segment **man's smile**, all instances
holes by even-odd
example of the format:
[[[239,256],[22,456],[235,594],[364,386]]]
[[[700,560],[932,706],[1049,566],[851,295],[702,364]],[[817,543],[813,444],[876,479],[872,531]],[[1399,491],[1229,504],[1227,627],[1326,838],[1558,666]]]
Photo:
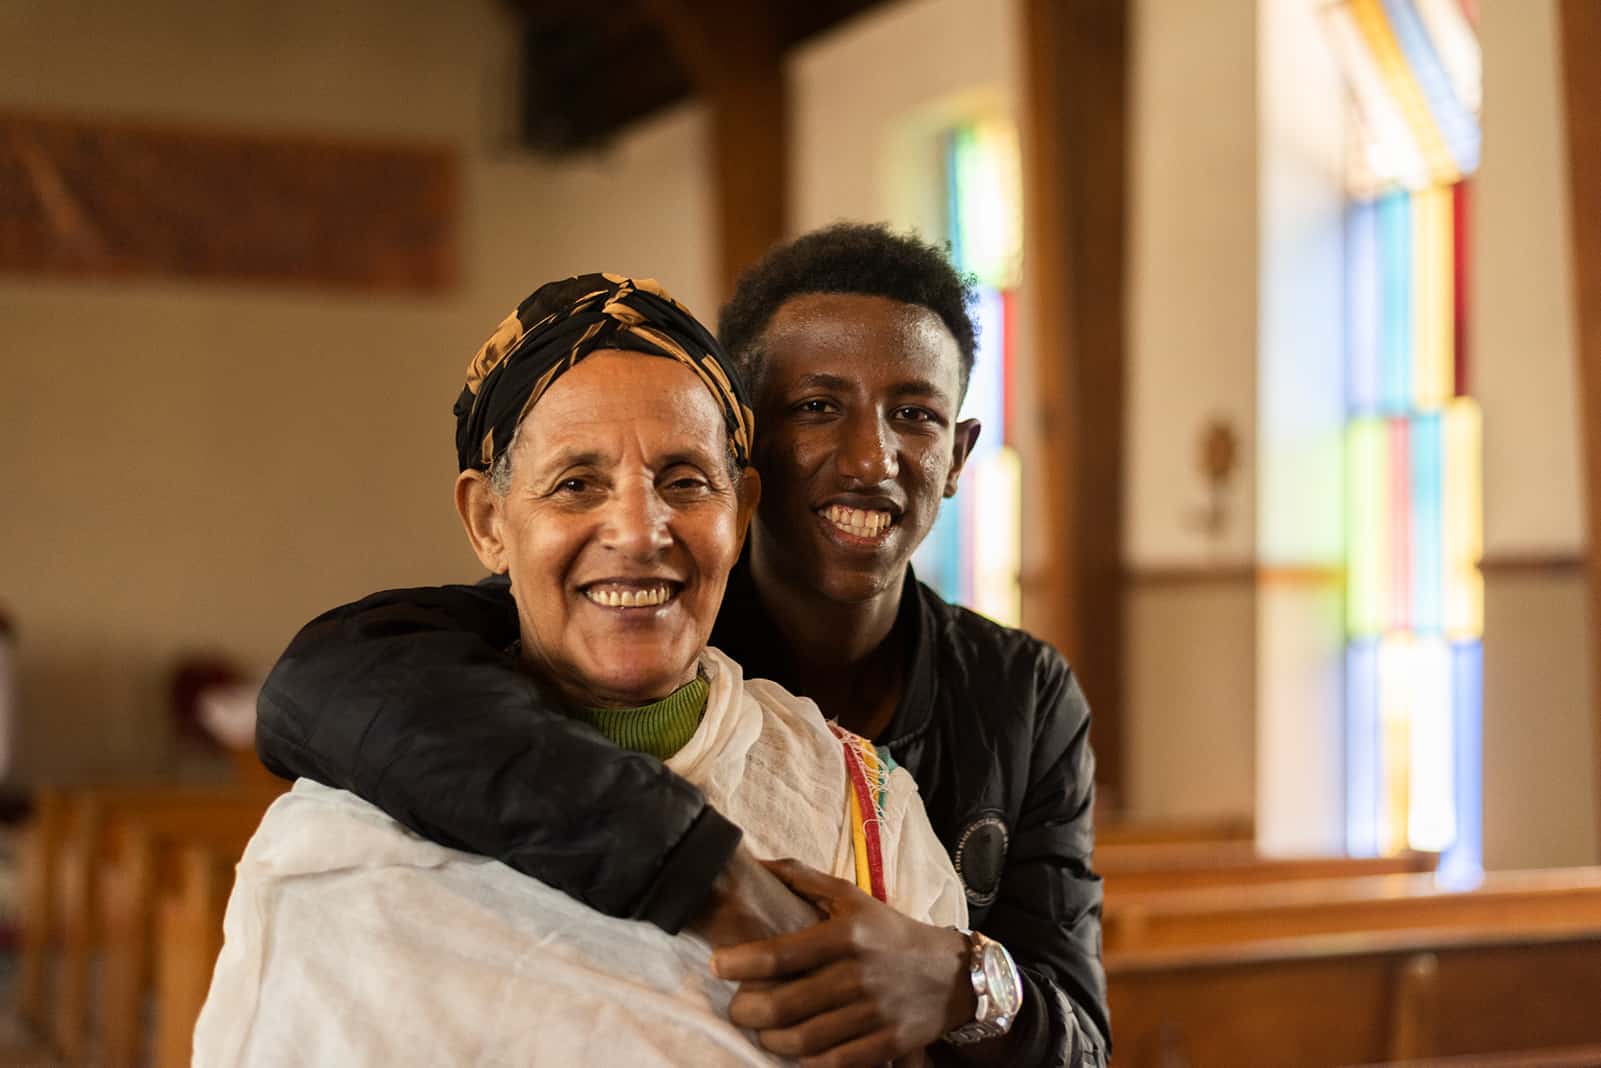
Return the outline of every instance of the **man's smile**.
[[[821,510],[822,516],[843,532],[859,538],[876,538],[886,532],[893,522],[894,517],[888,510],[864,509],[835,504]]]

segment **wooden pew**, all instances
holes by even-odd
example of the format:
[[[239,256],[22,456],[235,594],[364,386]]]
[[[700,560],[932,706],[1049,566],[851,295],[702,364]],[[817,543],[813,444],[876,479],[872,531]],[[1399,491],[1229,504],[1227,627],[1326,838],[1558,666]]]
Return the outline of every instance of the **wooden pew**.
[[[239,803],[242,798],[265,809],[270,799],[258,791],[233,787],[205,788],[141,787],[87,787],[64,791],[64,829],[46,892],[50,899],[55,943],[61,948],[48,1030],[53,1043],[69,1063],[81,1062],[88,1053],[91,965],[102,936],[99,879],[105,865],[115,860],[121,821],[131,816],[171,814]]]
[[[1507,1053],[1466,1055],[1392,1062],[1389,1068],[1594,1068],[1601,1063],[1601,1043],[1577,1047],[1546,1047]]]
[[[153,1063],[159,1068],[184,1068],[191,1062],[193,1030],[208,991],[214,965],[223,943],[223,917],[233,883],[238,856],[200,845],[183,846],[177,858],[175,881],[163,891],[158,911],[158,952],[156,966],[156,1003]]]
[[[141,1025],[146,998],[152,988],[152,966],[159,894],[177,885],[180,877],[180,855],[186,846],[200,846],[237,861],[263,816],[268,800],[259,794],[198,808],[123,815],[112,830],[115,842],[100,878],[101,914],[104,934],[104,961],[100,999],[101,1044],[98,1061],[111,1068],[143,1063],[147,1038]]]
[[[57,924],[53,879],[66,826],[66,803],[61,791],[49,787],[36,791],[34,812],[23,834],[19,858],[20,870],[19,932],[20,954],[18,988],[18,1008],[23,1023],[38,1037],[46,1037],[50,1023],[49,1002],[51,943]]]
[[[1252,945],[1127,952],[1107,958],[1116,1063],[1127,1068],[1228,1064],[1306,1066],[1366,1064],[1421,1058],[1601,1044],[1601,927],[1531,934],[1491,921],[1457,931],[1389,932],[1290,939]],[[1564,1063],[1560,1058],[1529,1058],[1529,1065]]]
[[[1410,852],[1391,857],[1365,858],[1330,857],[1262,858],[1242,843],[1182,843],[1175,845],[1133,845],[1097,851],[1095,869],[1105,878],[1107,907],[1116,907],[1147,893],[1229,886],[1253,886],[1262,884],[1430,872],[1438,865],[1436,854]]]
[[[1220,887],[1145,894],[1106,911],[1102,935],[1107,956],[1135,949],[1173,949],[1338,933],[1469,928],[1491,924],[1508,933],[1533,933],[1601,925],[1601,869],[1583,868],[1530,872],[1490,873],[1479,888],[1466,892],[1441,889],[1430,874],[1365,876],[1356,878],[1277,883],[1251,887]]]

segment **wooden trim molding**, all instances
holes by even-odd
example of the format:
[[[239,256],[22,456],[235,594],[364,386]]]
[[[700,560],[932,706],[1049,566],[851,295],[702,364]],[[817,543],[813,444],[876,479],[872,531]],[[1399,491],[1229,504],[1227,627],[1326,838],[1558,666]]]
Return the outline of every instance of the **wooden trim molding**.
[[[1129,567],[1125,573],[1125,585],[1138,589],[1172,589],[1232,586],[1320,589],[1340,585],[1344,580],[1343,568],[1306,565],[1261,565],[1245,561],[1227,563],[1186,565],[1182,564]]]
[[[1478,565],[1485,579],[1509,577],[1575,577],[1584,575],[1585,565],[1585,555],[1581,552],[1522,553],[1500,554],[1484,557]]]
[[[1255,586],[1257,568],[1253,563],[1241,561],[1215,564],[1167,564],[1131,566],[1125,569],[1124,584],[1133,589],[1188,589],[1225,586]]]
[[[1601,227],[1596,222],[1601,219],[1601,67],[1595,60],[1601,53],[1601,4],[1591,0],[1562,0],[1560,8],[1560,64],[1563,74],[1565,125],[1569,165],[1570,225],[1578,334],[1577,355],[1585,493],[1585,513],[1590,534],[1586,557],[1589,592],[1592,692],[1601,696]],[[1596,762],[1601,768],[1601,698],[1597,698],[1595,713]],[[1597,787],[1596,810],[1601,814],[1601,790]]]
[[[1166,564],[1129,566],[1124,571],[1124,586],[1140,590],[1229,586],[1289,588],[1316,588],[1340,585],[1344,580],[1344,568],[1333,566],[1293,565],[1259,565],[1244,560],[1211,564]],[[1486,579],[1529,577],[1577,577],[1585,574],[1586,556],[1579,552],[1499,554],[1483,558],[1478,566]]]

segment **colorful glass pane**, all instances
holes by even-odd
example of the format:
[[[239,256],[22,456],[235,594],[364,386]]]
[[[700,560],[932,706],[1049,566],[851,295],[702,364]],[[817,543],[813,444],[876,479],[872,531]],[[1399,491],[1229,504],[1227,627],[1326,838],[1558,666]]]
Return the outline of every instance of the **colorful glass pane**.
[[[1478,403],[1470,397],[1457,397],[1448,406],[1443,413],[1442,496],[1442,626],[1446,636],[1455,641],[1479,638],[1483,632],[1483,578],[1478,565],[1483,552],[1482,452],[1482,420]]]
[[[1353,856],[1376,856],[1382,851],[1382,817],[1380,802],[1383,793],[1381,758],[1383,748],[1379,712],[1378,639],[1366,638],[1351,641],[1346,647],[1346,713],[1347,850]]]
[[[1015,339],[1010,288],[1018,283],[1022,258],[1020,170],[1016,130],[1008,121],[989,119],[957,127],[945,137],[947,234],[957,269],[978,279],[980,287],[972,313],[979,332],[978,349],[959,418],[980,420],[979,444],[965,466],[957,496],[946,504],[913,561],[920,577],[948,600],[964,604],[1012,626],[1020,623],[1021,513],[1021,467],[1016,452],[1008,446]]]
[[[1442,873],[1469,880],[1482,866],[1481,736],[1483,592],[1478,562],[1482,549],[1481,417],[1467,390],[1468,187],[1462,179],[1478,167],[1480,54],[1474,33],[1457,0],[1335,0],[1325,11],[1331,43],[1352,94],[1354,131],[1361,139],[1346,219],[1347,423],[1347,839],[1353,854],[1414,848],[1444,851]]]
[[[1378,201],[1380,314],[1381,333],[1380,366],[1381,383],[1380,406],[1385,413],[1400,414],[1409,407],[1412,394],[1412,300],[1414,291],[1411,250],[1412,234],[1410,197],[1397,190]]]
[[[1347,498],[1345,511],[1347,527],[1347,632],[1355,638],[1376,638],[1384,628],[1384,597],[1389,585],[1386,533],[1389,529],[1389,496],[1383,492],[1387,452],[1384,422],[1371,417],[1350,421],[1346,431]]]

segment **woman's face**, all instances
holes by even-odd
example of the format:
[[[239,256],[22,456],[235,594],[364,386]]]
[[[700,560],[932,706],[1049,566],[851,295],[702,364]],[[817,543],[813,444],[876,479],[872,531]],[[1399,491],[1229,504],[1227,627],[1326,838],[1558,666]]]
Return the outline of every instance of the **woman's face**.
[[[468,471],[458,480],[457,503],[480,558],[491,570],[508,573],[518,609],[525,656],[574,700],[591,705],[627,706],[657,700],[692,679],[715,619],[760,486],[751,472],[737,485],[729,471],[727,438],[721,409],[692,371],[669,359],[603,350],[593,353],[556,381],[522,423],[512,453],[511,485],[504,497],[493,495],[484,476]]]

